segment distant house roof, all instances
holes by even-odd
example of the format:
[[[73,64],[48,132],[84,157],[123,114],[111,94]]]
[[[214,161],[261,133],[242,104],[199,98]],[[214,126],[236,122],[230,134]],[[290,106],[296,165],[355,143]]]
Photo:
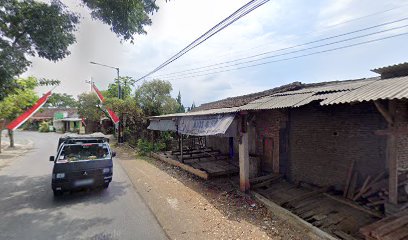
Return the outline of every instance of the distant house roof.
[[[75,108],[41,108],[40,110],[33,115],[30,119],[39,120],[53,119],[56,112],[67,112],[68,117],[76,117],[78,116],[77,109]]]

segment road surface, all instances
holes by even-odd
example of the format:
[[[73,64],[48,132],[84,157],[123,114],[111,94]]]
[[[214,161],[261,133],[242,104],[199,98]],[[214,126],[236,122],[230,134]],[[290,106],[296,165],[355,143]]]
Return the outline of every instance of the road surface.
[[[28,152],[21,156],[14,156],[7,166],[0,168],[0,239],[14,239],[18,240],[29,239],[92,239],[97,240],[120,239],[166,239],[166,235],[151,212],[138,194],[124,171],[119,164],[114,163],[114,174],[113,181],[107,190],[96,190],[88,192],[80,192],[54,199],[50,184],[51,180],[52,162],[48,161],[50,155],[54,155],[59,134],[54,133],[16,132],[16,142],[33,142]],[[0,158],[0,165],[4,159]]]

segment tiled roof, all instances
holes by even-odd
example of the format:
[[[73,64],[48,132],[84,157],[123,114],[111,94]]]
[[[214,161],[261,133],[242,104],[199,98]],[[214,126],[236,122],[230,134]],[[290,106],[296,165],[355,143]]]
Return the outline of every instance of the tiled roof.
[[[57,112],[66,112],[68,113],[68,117],[75,117],[77,114],[77,109],[75,108],[41,108],[40,110],[33,115],[30,119],[52,119]]]

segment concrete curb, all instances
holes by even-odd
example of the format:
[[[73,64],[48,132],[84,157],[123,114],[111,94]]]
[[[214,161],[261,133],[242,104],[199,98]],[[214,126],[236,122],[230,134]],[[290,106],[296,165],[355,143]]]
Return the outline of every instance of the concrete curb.
[[[295,226],[299,228],[303,229],[307,231],[307,235],[313,239],[321,239],[334,240],[338,240],[338,238],[334,237],[320,229],[305,221],[296,215],[292,213],[286,209],[276,204],[258,193],[251,191],[251,193],[255,198],[266,206],[272,213],[276,215],[282,219],[287,221],[291,223]]]

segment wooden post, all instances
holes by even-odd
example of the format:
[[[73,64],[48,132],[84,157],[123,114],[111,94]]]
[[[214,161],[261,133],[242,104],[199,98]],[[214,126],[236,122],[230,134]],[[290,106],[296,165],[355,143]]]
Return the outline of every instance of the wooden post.
[[[239,149],[239,156],[240,178],[240,190],[244,192],[248,191],[250,187],[249,176],[249,148],[248,139],[247,126],[246,115],[242,115],[241,118],[240,134]]]
[[[183,156],[183,136],[184,135],[180,134],[181,141],[180,142],[180,154],[181,162],[184,163]]]
[[[398,166],[397,143],[397,139],[398,133],[392,130],[395,130],[396,102],[391,100],[392,101],[388,101],[388,109],[379,102],[377,101],[373,101],[377,109],[388,123],[387,143],[386,150],[386,159],[388,167],[389,173],[389,203],[397,205],[398,203]]]
[[[398,204],[398,170],[397,161],[396,140],[396,136],[392,134],[388,136],[387,143],[387,148],[388,152],[387,154],[388,158],[389,176],[389,202],[393,204]]]

